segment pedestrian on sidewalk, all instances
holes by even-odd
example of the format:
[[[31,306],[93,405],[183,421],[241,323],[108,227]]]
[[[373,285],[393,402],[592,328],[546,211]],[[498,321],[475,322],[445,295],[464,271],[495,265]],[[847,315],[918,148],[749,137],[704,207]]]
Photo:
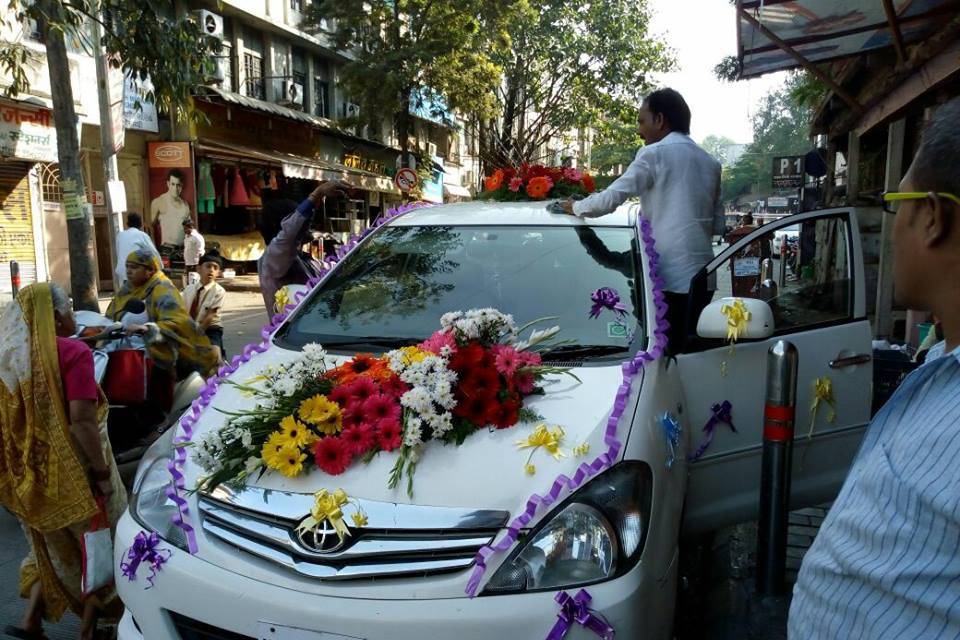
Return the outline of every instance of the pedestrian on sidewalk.
[[[276,314],[275,301],[278,290],[288,285],[302,285],[322,272],[323,265],[301,248],[312,239],[307,236],[310,222],[316,208],[326,197],[344,194],[351,186],[339,181],[322,182],[299,206],[287,199],[273,200],[265,203],[260,225],[260,231],[268,248],[258,262],[258,270],[262,296],[269,316]]]
[[[114,291],[118,291],[126,281],[126,256],[138,249],[145,249],[152,252],[159,259],[160,255],[149,235],[142,230],[142,218],[139,213],[131,212],[126,216],[127,228],[119,233],[116,240],[117,246],[117,261],[115,267]]]
[[[910,374],[872,421],[842,489],[803,561],[795,587],[788,625],[791,639],[872,638],[960,638],[960,436],[960,184],[960,127],[960,97],[939,107],[923,133],[918,151],[897,192],[883,194],[884,207],[893,214],[894,293],[904,308],[931,311],[941,320],[945,340],[930,349],[925,363]]]
[[[57,622],[68,608],[81,618],[80,638],[92,639],[100,615],[116,620],[123,609],[112,584],[84,597],[81,584],[83,538],[95,516],[103,513],[112,529],[126,508],[126,492],[114,462],[107,435],[108,405],[95,380],[92,351],[81,341],[68,337],[77,332],[70,298],[58,285],[42,282],[25,287],[0,315],[0,480],[0,504],[18,518],[31,550],[20,566],[19,594],[29,602],[18,626],[6,626],[4,634],[18,638],[44,638],[42,621]]]
[[[198,271],[200,278],[199,282],[188,285],[183,291],[183,299],[191,318],[197,322],[200,328],[209,339],[211,344],[219,350],[220,360],[226,360],[227,356],[223,343],[223,327],[221,315],[225,300],[226,292],[217,281],[222,271],[222,259],[217,249],[212,249],[199,259]]]
[[[194,222],[191,218],[185,218],[182,223],[184,234],[184,248],[183,252],[184,256],[185,271],[184,276],[184,285],[192,284],[189,274],[197,271],[200,257],[205,253],[205,241],[202,235],[196,230]]]
[[[676,90],[665,88],[652,92],[642,103],[638,118],[638,130],[645,143],[625,172],[604,190],[579,201],[568,200],[562,204],[567,213],[582,217],[597,217],[608,214],[632,197],[640,197],[644,215],[650,219],[660,258],[659,266],[668,308],[669,336],[669,353],[681,353],[690,328],[695,327],[700,313],[712,298],[716,287],[715,282],[709,282],[706,290],[690,292],[690,280],[713,258],[712,237],[723,233],[725,220],[720,194],[720,164],[689,137],[691,113],[683,97]]]

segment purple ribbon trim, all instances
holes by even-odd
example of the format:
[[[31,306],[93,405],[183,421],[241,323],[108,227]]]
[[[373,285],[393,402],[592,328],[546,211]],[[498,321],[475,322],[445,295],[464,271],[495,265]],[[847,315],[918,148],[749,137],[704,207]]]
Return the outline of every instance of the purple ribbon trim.
[[[619,316],[623,316],[626,312],[625,306],[621,303],[619,294],[616,290],[610,287],[600,287],[591,294],[591,298],[593,305],[588,316],[592,319],[598,317],[604,308],[615,312]]]
[[[560,606],[560,611],[557,615],[558,619],[547,636],[545,640],[562,640],[574,624],[578,624],[593,632],[597,636],[605,640],[612,640],[615,636],[615,631],[613,627],[597,614],[590,610],[588,606],[592,598],[586,589],[581,589],[576,596],[570,596],[565,590],[556,594],[555,599]]]
[[[506,531],[497,542],[481,547],[475,558],[475,564],[465,589],[466,594],[471,598],[475,596],[487,567],[487,560],[496,553],[508,551],[515,544],[522,529],[528,526],[541,507],[548,507],[558,500],[566,489],[572,492],[582,485],[584,481],[612,466],[618,459],[623,444],[617,439],[618,425],[625,411],[635,376],[646,364],[655,360],[662,355],[667,343],[666,331],[669,324],[665,321],[667,310],[662,291],[663,280],[656,275],[659,259],[652,234],[650,222],[641,215],[639,224],[645,252],[648,258],[650,276],[653,283],[653,294],[656,310],[656,325],[652,347],[647,351],[639,351],[632,360],[622,362],[622,381],[616,393],[612,410],[607,422],[604,438],[607,449],[590,463],[582,463],[571,478],[563,474],[557,476],[547,493],[530,495],[524,511],[511,522]]]
[[[729,401],[725,400],[720,403],[714,403],[711,407],[711,417],[704,426],[702,430],[705,435],[704,439],[694,453],[688,457],[688,461],[695,461],[701,457],[713,441],[716,429],[721,423],[727,424],[734,433],[738,433],[732,421],[732,405]]]
[[[172,553],[169,549],[158,549],[160,538],[156,532],[147,533],[142,530],[135,538],[134,543],[127,552],[128,562],[121,562],[120,568],[124,576],[131,582],[136,580],[138,569],[141,563],[145,562],[151,567],[151,572],[147,579],[149,585],[146,589],[152,588],[157,573],[165,562],[171,557]]]
[[[307,282],[307,291],[297,291],[292,302],[282,312],[274,316],[261,331],[261,342],[248,344],[240,355],[234,356],[230,363],[221,367],[215,375],[209,379],[200,394],[179,422],[180,431],[172,439],[176,450],[173,459],[166,465],[172,480],[165,493],[178,509],[171,521],[185,534],[189,553],[194,554],[198,551],[195,531],[189,520],[189,505],[183,494],[186,492],[184,470],[187,461],[186,444],[192,441],[194,427],[205,409],[209,406],[223,380],[235,373],[239,367],[248,362],[256,355],[266,352],[269,348],[272,335],[285,319],[307,295],[308,291],[315,287],[338,262],[355,248],[360,241],[381,225],[412,210],[433,205],[425,202],[415,202],[392,209],[379,217],[371,227],[358,234],[354,234],[345,244],[338,248],[336,259],[330,260],[330,264],[321,269],[321,274]]]

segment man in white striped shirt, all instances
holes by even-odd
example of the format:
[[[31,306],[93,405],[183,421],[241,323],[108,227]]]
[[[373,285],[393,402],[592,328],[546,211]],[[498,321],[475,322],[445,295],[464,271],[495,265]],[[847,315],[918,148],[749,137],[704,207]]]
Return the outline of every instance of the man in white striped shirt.
[[[895,294],[906,308],[930,310],[941,318],[945,341],[930,350],[926,363],[910,375],[874,419],[842,489],[802,565],[794,592],[789,621],[790,639],[877,638],[887,639],[960,638],[960,145],[960,143],[960,98],[941,106],[926,129],[915,160],[900,185],[901,192],[884,194],[885,208],[897,215],[894,225]]]

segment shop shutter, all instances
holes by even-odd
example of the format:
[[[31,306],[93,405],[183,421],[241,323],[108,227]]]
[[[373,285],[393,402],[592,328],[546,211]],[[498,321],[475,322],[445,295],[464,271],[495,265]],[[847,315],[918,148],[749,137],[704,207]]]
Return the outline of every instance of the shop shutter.
[[[29,171],[32,165],[25,162],[0,162],[0,301],[10,299],[11,290],[10,269],[10,260],[17,260],[20,269],[21,287],[36,281],[36,265],[35,242],[33,232],[33,218],[29,182]]]

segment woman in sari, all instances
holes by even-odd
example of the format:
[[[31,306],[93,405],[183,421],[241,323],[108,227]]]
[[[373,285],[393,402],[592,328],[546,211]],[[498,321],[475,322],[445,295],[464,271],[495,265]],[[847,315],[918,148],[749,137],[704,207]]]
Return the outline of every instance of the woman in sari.
[[[27,286],[0,313],[0,503],[19,519],[31,549],[20,569],[20,593],[29,603],[19,626],[7,626],[6,635],[22,638],[43,638],[42,620],[57,621],[68,608],[81,617],[81,638],[93,638],[98,615],[118,616],[122,607],[111,585],[84,597],[81,588],[83,534],[90,529],[91,519],[105,515],[112,529],[126,507],[126,493],[114,462],[106,431],[107,403],[95,382],[92,352],[84,343],[67,337],[77,331],[69,298],[57,285],[44,283]]]
[[[205,377],[212,374],[219,364],[218,352],[194,320],[190,318],[179,291],[163,272],[157,256],[145,249],[137,249],[128,255],[126,260],[127,280],[108,307],[106,315],[112,319],[119,321],[126,311],[126,305],[132,300],[141,300],[145,305],[146,323],[128,325],[127,332],[142,334],[154,366],[151,381],[150,396],[159,400],[163,410],[168,410],[172,397],[172,387],[178,372],[196,371]]]

